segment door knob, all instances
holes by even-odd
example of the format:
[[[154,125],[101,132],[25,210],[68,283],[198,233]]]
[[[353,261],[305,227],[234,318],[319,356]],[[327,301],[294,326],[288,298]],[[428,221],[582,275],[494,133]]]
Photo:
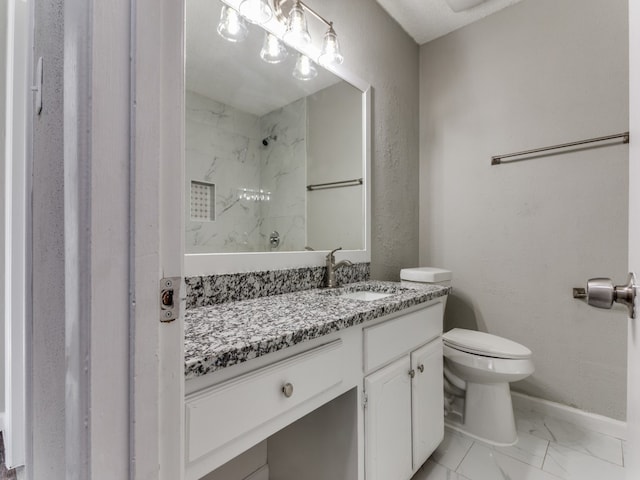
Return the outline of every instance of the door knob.
[[[635,307],[634,309],[636,283],[634,274],[630,272],[626,285],[622,285],[614,286],[612,280],[608,278],[593,278],[588,280],[586,292],[582,289],[574,289],[574,298],[586,298],[589,305],[599,308],[610,309],[614,302],[627,306],[630,318],[635,319]]]

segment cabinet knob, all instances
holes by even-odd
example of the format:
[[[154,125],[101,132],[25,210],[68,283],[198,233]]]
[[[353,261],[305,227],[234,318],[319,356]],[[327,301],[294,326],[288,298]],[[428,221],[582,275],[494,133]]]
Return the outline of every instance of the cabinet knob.
[[[421,374],[422,373],[424,372],[424,365],[422,364],[419,364],[417,367],[417,368]]]
[[[288,398],[292,396],[293,392],[293,386],[291,383],[287,383],[283,385],[282,390],[284,396]]]
[[[416,370],[412,369],[408,372],[410,377],[413,378],[415,377],[415,371]]]

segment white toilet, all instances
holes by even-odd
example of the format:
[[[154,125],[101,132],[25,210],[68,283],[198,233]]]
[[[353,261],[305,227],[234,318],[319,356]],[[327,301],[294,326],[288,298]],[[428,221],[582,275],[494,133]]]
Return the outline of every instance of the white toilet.
[[[517,440],[509,383],[523,379],[534,373],[534,366],[531,358],[532,352],[524,346],[510,340],[486,333],[464,329],[455,328],[443,334],[445,404],[445,424],[470,436],[495,445],[506,446],[515,444]],[[450,271],[435,268],[425,267],[401,270],[401,281],[408,282],[450,284],[452,275]]]

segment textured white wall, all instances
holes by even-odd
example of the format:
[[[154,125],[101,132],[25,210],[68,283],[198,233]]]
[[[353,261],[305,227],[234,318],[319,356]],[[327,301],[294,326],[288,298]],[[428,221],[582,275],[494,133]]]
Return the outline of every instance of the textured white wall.
[[[498,166],[489,166],[492,155],[626,131],[628,127],[627,1],[571,0],[528,0],[420,47],[420,264],[447,267],[454,272],[454,293],[447,304],[446,327],[471,327],[513,339],[533,349],[536,372],[532,377],[515,385],[515,390],[618,419],[625,419],[626,385],[626,324],[624,311],[598,311],[572,298],[572,286],[584,286],[589,277],[608,276],[621,283],[626,279],[627,243],[628,145],[587,149]]]
[[[372,104],[372,249],[371,278],[398,280],[400,268],[418,265],[418,101],[418,46],[386,13],[375,0],[308,0],[308,4],[328,19],[332,20],[340,41],[346,67],[373,87]]]
[[[33,151],[33,261],[34,268],[33,283],[32,368],[31,383],[32,387],[31,422],[33,449],[30,461],[32,478],[65,478],[65,452],[64,443],[65,421],[65,290],[63,188],[63,4],[62,0],[35,1],[35,57],[43,56],[45,60],[45,79],[43,90],[44,107],[41,115],[34,118]]]

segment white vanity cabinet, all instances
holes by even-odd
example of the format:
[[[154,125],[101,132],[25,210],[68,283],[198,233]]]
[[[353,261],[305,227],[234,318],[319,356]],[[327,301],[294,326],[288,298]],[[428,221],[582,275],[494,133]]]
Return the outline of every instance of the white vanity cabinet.
[[[443,355],[441,339],[439,338],[411,353],[411,370],[415,372],[412,381],[412,433],[413,471],[420,467],[437,447],[442,440],[444,432],[443,397]]]
[[[411,380],[409,376],[410,366],[409,356],[405,356],[364,378],[364,387],[367,397],[365,413],[365,465],[366,480],[409,479],[412,471],[411,406]]]
[[[254,445],[276,431],[306,414],[337,395],[345,374],[344,362],[345,356],[343,340],[338,339],[230,379],[187,397],[185,403],[185,444],[187,480],[195,480],[241,452]]]
[[[270,446],[269,460],[261,471],[268,472],[273,466],[275,479],[294,480],[300,478],[300,472],[310,469],[305,478],[319,480],[336,477],[337,471],[344,480],[408,480],[435,449],[443,437],[442,332],[443,302],[435,299],[427,305],[415,305],[381,318],[349,327],[188,381],[185,402],[185,480],[198,480],[264,440]]]
[[[364,329],[364,362],[365,366],[364,393],[366,397],[365,421],[365,480],[409,480],[415,470],[420,467],[441,441],[444,433],[443,410],[442,347],[441,341],[443,308],[441,302],[431,306]]]

